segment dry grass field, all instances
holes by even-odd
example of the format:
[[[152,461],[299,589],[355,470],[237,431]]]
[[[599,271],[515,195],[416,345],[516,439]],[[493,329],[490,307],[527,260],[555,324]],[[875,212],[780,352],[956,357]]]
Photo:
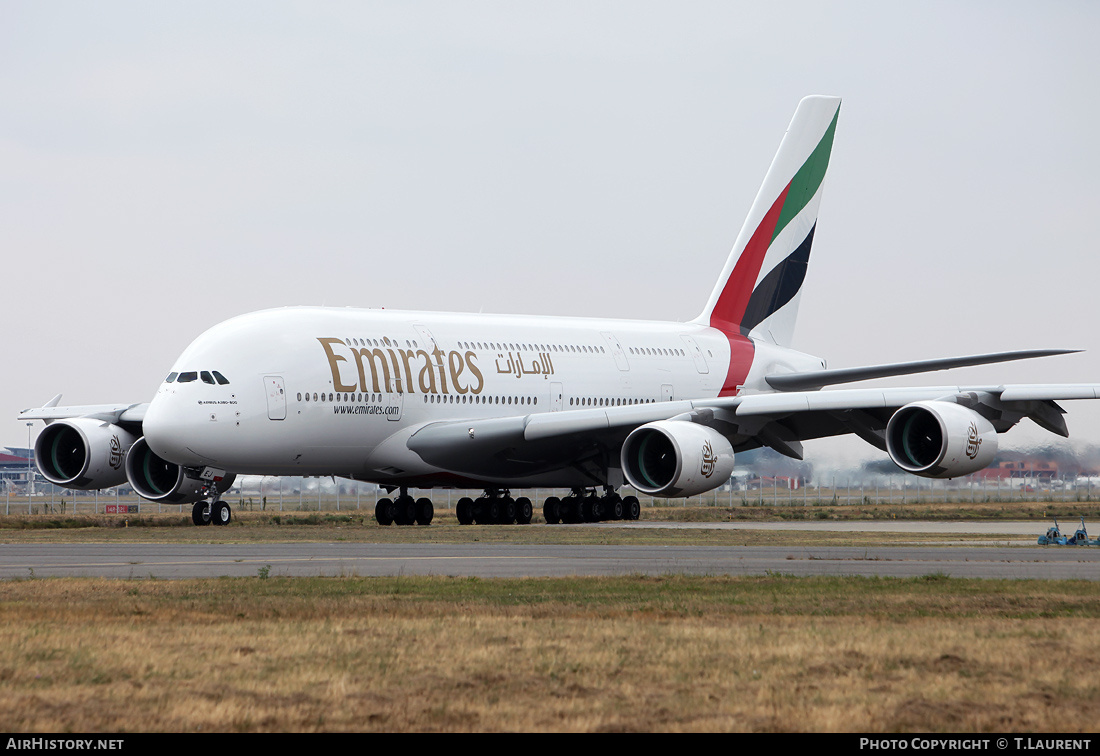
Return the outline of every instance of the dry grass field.
[[[1093,730],[1100,710],[1100,688],[1094,672],[1100,656],[1100,582],[966,581],[933,576],[912,580],[768,577],[760,578],[633,577],[576,579],[490,580],[447,578],[266,578],[189,581],[30,579],[0,583],[0,730],[9,732],[506,731],[638,731],[1073,732]]]
[[[1094,671],[1100,658],[1100,581],[964,581],[933,574],[922,579],[645,577],[494,580],[447,578],[275,578],[261,570],[254,578],[180,581],[34,579],[0,582],[0,729],[9,732],[408,732],[519,731],[1089,732],[1100,716],[1100,688]],[[283,541],[588,543],[843,544],[944,541],[943,535],[881,534],[457,525],[452,512],[439,510],[432,527],[380,528],[366,512],[240,512],[228,528],[194,528],[183,513],[120,516],[41,514],[0,516],[0,542],[78,542]],[[657,507],[643,511],[647,520],[881,519],[1035,520],[1037,536],[1054,516],[1067,528],[1082,516],[1097,530],[1098,503],[1013,501],[786,507]]]

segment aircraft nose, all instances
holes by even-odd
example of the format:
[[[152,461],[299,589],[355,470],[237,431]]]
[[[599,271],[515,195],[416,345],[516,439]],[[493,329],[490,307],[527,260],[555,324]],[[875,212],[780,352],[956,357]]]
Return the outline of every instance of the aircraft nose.
[[[179,459],[184,448],[183,439],[186,433],[186,424],[173,396],[165,392],[158,392],[147,409],[142,424],[144,436],[150,448],[157,456],[169,461],[180,463]]]
[[[234,447],[232,436],[229,432],[233,425],[232,410],[228,411],[198,392],[194,386],[175,387],[165,386],[152,400],[143,420],[143,432],[150,449],[164,460],[187,467],[217,466],[227,463]]]

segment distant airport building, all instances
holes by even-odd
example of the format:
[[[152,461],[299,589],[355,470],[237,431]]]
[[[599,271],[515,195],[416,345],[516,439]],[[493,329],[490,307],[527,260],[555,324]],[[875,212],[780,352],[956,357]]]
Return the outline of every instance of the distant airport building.
[[[1036,459],[1032,460],[1001,461],[973,474],[975,478],[986,479],[1049,479],[1058,477],[1060,471],[1058,462],[1053,460]]]
[[[28,470],[37,478],[39,477],[33,461],[33,449],[14,447],[2,447],[0,451],[0,480],[5,488],[15,485],[24,486],[28,479]]]

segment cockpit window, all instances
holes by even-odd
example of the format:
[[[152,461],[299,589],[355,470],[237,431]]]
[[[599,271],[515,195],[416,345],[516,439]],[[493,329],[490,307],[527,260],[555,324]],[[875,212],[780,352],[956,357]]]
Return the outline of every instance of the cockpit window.
[[[177,379],[177,382],[180,383],[192,382],[198,379],[198,373],[194,371],[186,372],[180,373]]]
[[[173,372],[169,374],[165,380],[166,383],[170,383],[174,382],[178,374],[175,372]]]
[[[201,380],[205,383],[213,385],[215,382],[214,378],[211,376],[210,372],[204,370],[200,372]]]
[[[216,371],[211,371],[214,377],[220,385],[228,385],[229,381],[218,371],[214,370]]]

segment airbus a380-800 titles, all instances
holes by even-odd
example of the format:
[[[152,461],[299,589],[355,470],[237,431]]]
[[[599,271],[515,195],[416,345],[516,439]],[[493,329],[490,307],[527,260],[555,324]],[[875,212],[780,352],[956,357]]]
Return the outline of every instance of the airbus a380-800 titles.
[[[377,501],[378,523],[429,524],[434,514],[431,499],[411,497],[409,490],[448,487],[484,490],[484,496],[460,499],[455,512],[460,523],[531,522],[534,504],[511,493],[538,487],[570,490],[572,494],[543,502],[547,523],[639,518],[639,499],[617,493],[624,484],[654,497],[691,497],[729,481],[737,452],[764,446],[801,460],[803,440],[853,433],[882,450],[905,472],[931,478],[956,478],[991,464],[999,437],[1025,417],[1059,435],[1069,435],[1058,400],[1100,398],[1098,384],[949,386],[820,390],[843,383],[1062,353],[1067,350],[1022,351],[831,370],[823,360],[790,348],[840,106],[839,97],[811,96],[800,102],[714,289],[698,317],[688,323],[306,307],[267,310],[239,316],[208,329],[182,353],[148,404],[60,407],[59,397],[18,417],[47,422],[34,447],[41,475],[57,485],[80,489],[109,488],[127,481],[145,499],[191,506],[195,524],[227,524],[233,515],[221,497],[238,474],[341,477],[376,483],[398,496]]]

